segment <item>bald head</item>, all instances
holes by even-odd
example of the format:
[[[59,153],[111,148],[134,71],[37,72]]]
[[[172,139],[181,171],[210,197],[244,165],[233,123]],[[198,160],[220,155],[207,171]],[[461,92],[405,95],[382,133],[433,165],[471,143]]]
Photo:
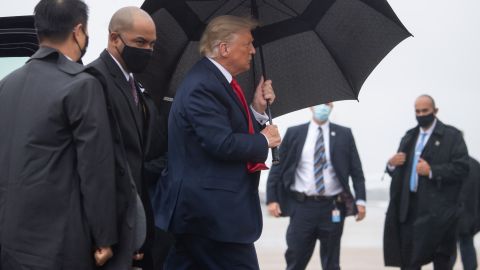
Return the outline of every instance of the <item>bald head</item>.
[[[123,7],[113,15],[109,25],[109,35],[107,51],[120,63],[125,70],[133,72],[140,72],[148,62],[153,50],[156,39],[156,31],[154,22],[148,13],[137,7]],[[125,55],[128,55],[129,60],[124,59]],[[127,49],[126,53],[123,52]]]
[[[134,22],[138,20],[143,20],[151,22],[152,26],[154,23],[149,14],[143,10],[137,7],[133,6],[128,6],[130,7],[125,7],[120,9],[116,12],[115,12],[110,21],[109,26],[109,32],[118,32],[131,31],[134,26]]]
[[[438,109],[436,108],[434,99],[429,95],[421,95],[416,99],[415,104],[415,112],[417,116],[421,116],[431,114],[431,113],[436,114],[436,113]]]
[[[419,102],[423,103],[428,104],[430,105],[432,109],[435,109],[436,107],[434,99],[430,96],[431,95],[423,94],[416,99],[415,103]]]

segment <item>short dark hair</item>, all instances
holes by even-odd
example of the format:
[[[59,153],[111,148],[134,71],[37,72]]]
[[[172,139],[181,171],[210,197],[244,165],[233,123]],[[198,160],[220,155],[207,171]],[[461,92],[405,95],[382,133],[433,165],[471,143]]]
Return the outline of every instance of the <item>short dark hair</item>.
[[[39,40],[41,41],[45,38],[53,41],[60,42],[66,40],[66,39],[76,25],[81,24],[86,26],[88,19],[88,6],[81,0],[41,0],[35,7],[34,12],[35,26]]]

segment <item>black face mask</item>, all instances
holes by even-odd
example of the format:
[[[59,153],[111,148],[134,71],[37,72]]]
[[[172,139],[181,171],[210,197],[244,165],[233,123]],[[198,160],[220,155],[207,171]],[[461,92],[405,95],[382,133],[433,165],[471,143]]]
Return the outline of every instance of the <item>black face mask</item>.
[[[82,29],[83,33],[84,31],[85,37],[85,45],[83,49],[80,46],[76,38],[75,37],[75,41],[79,49],[81,54],[80,57],[79,61],[77,61],[81,63],[81,58],[86,54],[87,48],[89,44],[89,36],[85,34],[85,30]]]
[[[433,122],[435,120],[435,116],[432,112],[431,114],[420,116],[416,116],[417,121],[419,125],[419,126],[424,128],[430,126]]]
[[[135,73],[140,73],[145,69],[149,62],[153,52],[153,50],[149,49],[138,48],[129,46],[124,42],[120,35],[119,36],[120,40],[124,43],[124,47],[121,53],[122,58],[125,64],[128,71]]]

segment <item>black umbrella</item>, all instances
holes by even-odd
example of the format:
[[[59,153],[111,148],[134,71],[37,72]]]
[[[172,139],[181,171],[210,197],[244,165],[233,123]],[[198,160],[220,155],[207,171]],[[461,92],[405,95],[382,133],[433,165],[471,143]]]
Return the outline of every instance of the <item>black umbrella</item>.
[[[262,26],[254,30],[255,46],[258,50],[260,56],[253,59],[251,72],[241,74],[238,79],[241,85],[251,85],[253,90],[262,73],[268,79],[272,79],[277,98],[272,110],[274,117],[313,105],[339,100],[357,99],[361,87],[368,76],[378,64],[397,44],[410,35],[385,0],[184,0],[146,0],[142,6],[152,17],[157,27],[157,40],[153,60],[146,72],[138,76],[160,105],[168,113],[169,104],[173,99],[177,88],[183,77],[190,68],[200,57],[198,50],[198,42],[207,23],[216,16],[228,14],[240,16],[253,16],[259,20]],[[254,92],[246,92],[247,100],[251,100]],[[274,163],[277,158],[274,152]]]
[[[369,75],[378,64],[397,44],[410,35],[385,0],[214,0],[147,0],[141,7],[151,14],[157,26],[157,41],[153,60],[146,72],[139,75],[140,79],[159,101],[171,101],[174,97],[176,88],[187,71],[200,57],[197,47],[198,41],[205,26],[211,18],[219,15],[228,14],[243,16],[251,16],[252,10],[256,9],[261,26],[254,31],[255,45],[259,49],[251,71],[238,78],[243,86],[254,85],[264,71],[273,82],[277,98],[272,109],[273,115],[276,116],[310,106],[331,101],[351,99],[357,99],[361,87]],[[254,93],[246,93],[247,98],[251,98]]]
[[[16,16],[14,17],[0,17],[0,57],[30,57],[38,48],[38,41],[34,24],[34,20],[33,16]]]

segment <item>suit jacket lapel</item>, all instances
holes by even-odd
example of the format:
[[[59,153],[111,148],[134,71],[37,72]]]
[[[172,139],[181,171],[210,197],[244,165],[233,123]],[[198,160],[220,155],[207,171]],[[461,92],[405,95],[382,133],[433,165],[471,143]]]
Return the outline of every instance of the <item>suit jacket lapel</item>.
[[[302,150],[303,150],[308,132],[309,123],[307,123],[302,126],[299,129],[297,136],[294,137],[296,137],[295,148],[295,153],[294,160],[296,161],[295,165],[295,169],[297,166],[301,159]]]
[[[333,157],[335,152],[334,149],[336,141],[336,133],[337,131],[335,126],[331,123],[329,123],[329,134],[326,135],[329,136],[329,144],[330,160],[334,166],[333,161]]]
[[[244,114],[245,119],[248,124],[247,114],[244,108],[239,99],[235,93],[232,87],[228,82],[224,75],[221,72],[209,59],[205,58],[201,59],[205,65],[211,70],[222,84],[224,87],[226,92],[227,92],[237,105],[242,113]],[[248,105],[248,100],[247,103]]]
[[[126,79],[123,73],[107,51],[105,50],[101,55],[101,56],[113,78],[115,84],[120,91],[119,95],[122,95],[125,100],[127,101],[129,109],[131,115],[134,120],[137,132],[139,139],[140,145],[142,145],[142,137],[141,124],[142,118],[141,120],[142,115],[139,110],[135,104],[131,91],[131,87],[129,83]],[[140,102],[140,96],[139,99]]]
[[[422,152],[422,158],[423,158],[428,162],[430,162],[431,157],[435,154],[435,150],[436,152],[438,146],[440,146],[441,138],[443,136],[444,130],[444,124],[438,120],[437,121],[436,125],[433,131]]]

